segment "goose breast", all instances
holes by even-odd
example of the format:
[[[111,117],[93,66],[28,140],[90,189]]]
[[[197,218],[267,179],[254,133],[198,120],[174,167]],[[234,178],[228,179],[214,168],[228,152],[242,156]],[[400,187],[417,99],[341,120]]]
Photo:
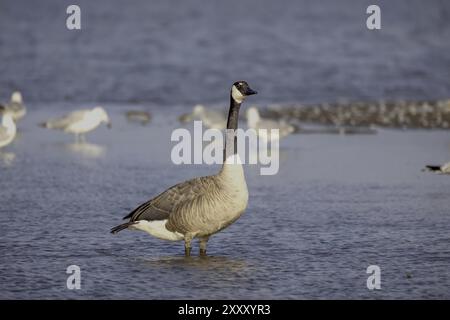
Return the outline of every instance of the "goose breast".
[[[171,214],[166,226],[169,231],[184,233],[192,233],[198,236],[204,236],[213,234],[225,228],[238,219],[246,209],[248,201],[248,191],[244,179],[244,184],[237,181],[231,183],[227,178],[220,175],[205,177],[202,182],[207,188],[207,192],[201,194],[190,201],[180,203]]]

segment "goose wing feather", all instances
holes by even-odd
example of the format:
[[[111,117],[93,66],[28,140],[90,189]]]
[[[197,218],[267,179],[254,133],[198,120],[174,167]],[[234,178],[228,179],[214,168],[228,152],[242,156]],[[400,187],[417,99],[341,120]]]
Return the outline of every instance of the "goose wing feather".
[[[168,189],[154,198],[144,203],[123,218],[126,219],[130,218],[130,221],[147,220],[147,221],[162,220],[168,219],[173,212],[175,208],[189,202],[193,201],[207,192],[209,183],[206,182],[212,177],[198,177],[173,186]]]

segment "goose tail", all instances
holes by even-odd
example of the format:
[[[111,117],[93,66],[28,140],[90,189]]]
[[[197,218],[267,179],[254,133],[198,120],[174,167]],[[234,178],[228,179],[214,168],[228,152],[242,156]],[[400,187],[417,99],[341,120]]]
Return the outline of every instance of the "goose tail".
[[[112,228],[110,231],[112,234],[115,234],[123,230],[128,228],[131,225],[137,223],[134,221],[132,222],[128,222],[124,223]]]

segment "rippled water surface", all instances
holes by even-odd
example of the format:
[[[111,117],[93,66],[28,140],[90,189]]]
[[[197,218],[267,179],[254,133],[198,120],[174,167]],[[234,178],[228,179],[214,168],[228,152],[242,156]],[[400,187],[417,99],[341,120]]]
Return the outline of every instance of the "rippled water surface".
[[[370,32],[366,27],[366,9],[374,1],[364,0],[282,0],[236,0],[218,1],[135,0],[131,3],[118,0],[77,0],[81,8],[82,31],[70,31],[65,28],[66,7],[74,1],[41,0],[32,2],[24,0],[1,0],[0,8],[0,98],[9,96],[11,90],[22,89],[26,98],[35,102],[50,101],[116,101],[125,102],[148,101],[169,106],[174,104],[220,102],[222,98],[222,90],[238,79],[248,80],[261,94],[254,100],[265,104],[284,102],[332,102],[338,99],[364,100],[393,99],[429,99],[448,98],[450,83],[450,19],[450,2],[443,0],[422,1],[418,0],[377,1],[382,10],[382,30]]]
[[[250,196],[248,209],[239,221],[210,239],[207,258],[184,258],[182,243],[165,242],[138,232],[125,231],[113,237],[109,232],[134,207],[172,185],[192,177],[217,172],[218,166],[174,166],[170,160],[172,129],[179,127],[176,118],[197,103],[227,104],[229,85],[237,79],[246,79],[260,93],[249,101],[264,104],[283,102],[322,102],[339,100],[418,99],[447,99],[450,94],[450,29],[448,1],[379,1],[382,8],[382,30],[373,32],[365,29],[365,11],[370,1],[176,1],[78,1],[82,9],[82,31],[69,31],[64,28],[68,1],[0,1],[0,100],[7,100],[12,90],[21,89],[28,107],[27,117],[19,123],[19,135],[11,146],[0,150],[0,298],[123,298],[127,299],[202,298],[450,298],[450,177],[420,172],[425,164],[450,161],[450,137],[447,131],[420,131],[381,130],[378,135],[292,135],[281,142],[280,171],[276,176],[260,176],[258,166],[245,166]],[[91,107],[100,102],[112,116],[113,129],[101,128],[89,135],[86,145],[74,145],[72,137],[39,128],[36,123],[75,108]],[[127,122],[124,113],[128,109],[147,109],[154,115],[150,125],[142,126]],[[66,287],[66,267],[74,264],[81,267],[82,290],[69,291]],[[379,265],[382,273],[382,291],[369,291],[366,286],[368,265]]]
[[[210,240],[208,258],[183,258],[183,243],[164,242],[139,232],[124,231],[115,236],[109,234],[109,229],[120,222],[122,217],[137,205],[177,182],[196,176],[216,172],[217,167],[187,165],[175,166],[170,163],[170,131],[179,125],[175,120],[182,107],[158,111],[151,125],[145,127],[127,122],[122,109],[139,107],[108,105],[113,121],[113,129],[100,128],[90,135],[87,145],[72,144],[72,137],[39,128],[34,124],[61,110],[61,105],[43,106],[20,123],[21,133],[17,140],[1,153],[0,262],[1,298],[374,298],[449,298],[450,243],[449,178],[420,171],[424,164],[449,160],[450,138],[446,131],[381,131],[378,135],[362,136],[315,135],[293,135],[282,141],[280,152],[280,172],[274,176],[260,176],[258,166],[245,166],[250,198],[248,210],[240,220]],[[382,272],[382,291],[372,292],[366,289],[366,267],[372,264],[380,265]],[[75,292],[66,289],[66,267],[74,263],[82,269],[82,289]]]

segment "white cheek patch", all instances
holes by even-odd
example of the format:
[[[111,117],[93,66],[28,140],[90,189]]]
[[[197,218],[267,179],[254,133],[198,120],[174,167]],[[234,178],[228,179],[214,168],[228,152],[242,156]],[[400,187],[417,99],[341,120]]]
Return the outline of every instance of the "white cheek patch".
[[[232,96],[235,101],[239,103],[242,103],[245,98],[245,97],[233,84],[232,89]]]

